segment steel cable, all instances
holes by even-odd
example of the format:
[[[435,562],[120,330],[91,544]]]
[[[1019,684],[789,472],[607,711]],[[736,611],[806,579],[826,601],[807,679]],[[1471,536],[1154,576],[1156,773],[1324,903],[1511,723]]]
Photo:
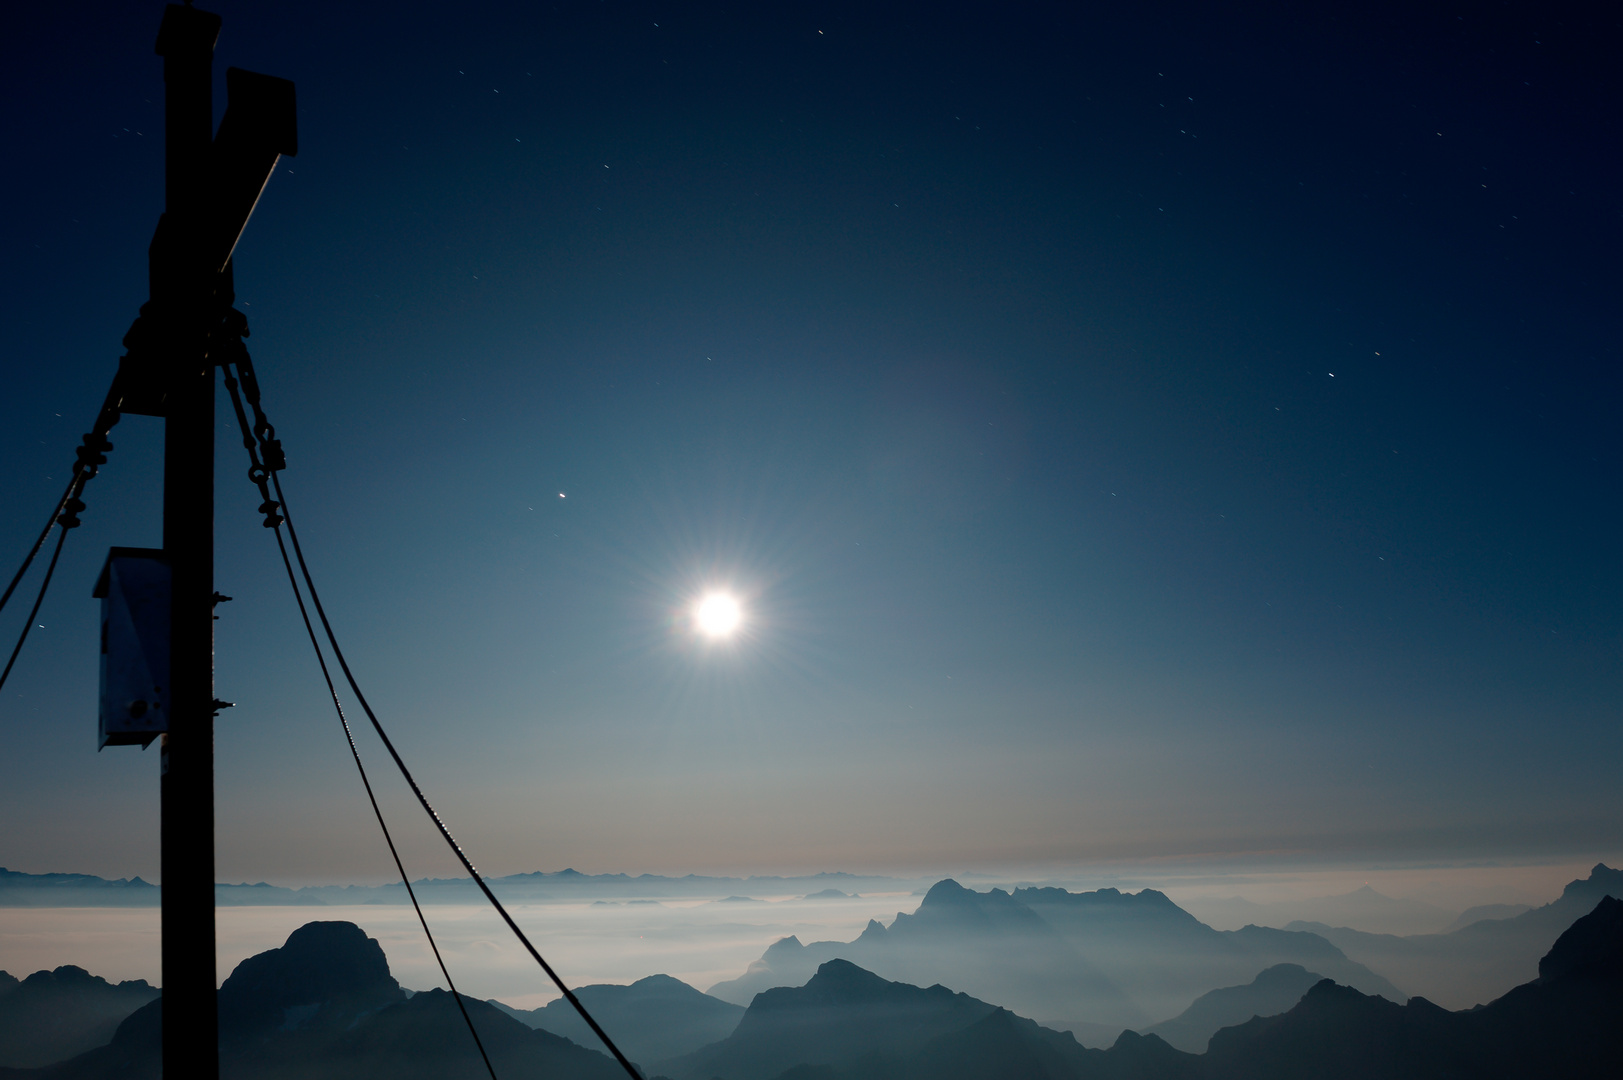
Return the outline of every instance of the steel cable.
[[[69,499],[73,497],[78,478],[76,474],[70,481],[48,519],[47,523],[4,592],[0,597],[0,610],[3,610],[34,559],[46,542],[51,530],[58,522],[58,518]]]
[[[29,634],[47,591],[69,530],[65,526],[60,534],[35,601],[17,642],[0,677],[0,689],[4,686]]]
[[[38,537],[0,597],[0,610],[4,609],[39,552],[45,544],[53,527],[60,525],[62,530],[27,621],[0,677],[0,689],[4,686],[26,640],[48,589],[68,532],[81,524],[77,514],[87,508],[80,498],[88,481],[98,475],[98,466],[106,463],[105,453],[113,448],[105,436],[120,418],[119,406],[122,400],[121,381],[116,377],[90,431],[83,436],[69,482]]]
[[[277,474],[273,472],[270,476],[304,582],[333,653],[352,691],[400,772],[450,848],[512,932],[559,990],[633,1080],[644,1078],[530,941],[474,866],[423,792],[370,706],[351,671],[326,615],[307,565]]]
[[[371,707],[350,668],[326,614],[308,566],[280,484],[279,471],[286,466],[282,446],[261,407],[259,387],[247,350],[239,346],[233,359],[241,377],[242,388],[255,415],[251,438],[235,380],[228,375],[226,382],[243,432],[245,446],[256,440],[263,459],[249,446],[252,465],[250,477],[264,495],[259,511],[265,515],[264,524],[277,532],[280,544],[280,526],[285,523],[303,581],[330,647],[350,688],[399,771],[449,847],[517,939],[632,1080],[645,1079],[540,953],[495,895],[425,795]],[[270,498],[266,480],[274,487],[275,499]]]
[[[324,653],[316,636],[279,527],[280,517],[273,526],[280,554],[304,625],[368,798],[379,826],[437,963],[492,1080],[498,1080],[493,1066],[433,936],[378,803],[328,667]],[[250,475],[260,487],[263,495],[268,499],[263,479],[266,473],[261,464],[255,439],[250,429],[239,392],[238,381],[226,367],[225,381],[251,462]]]
[[[431,949],[492,1080],[497,1080],[496,1073],[460,993],[457,989],[434,939],[381,811],[360,756],[352,731],[338,696],[322,651],[311,624],[279,527],[275,531],[279,550],[305,626],[334,706],[342,725],[348,744],[376,818]]]

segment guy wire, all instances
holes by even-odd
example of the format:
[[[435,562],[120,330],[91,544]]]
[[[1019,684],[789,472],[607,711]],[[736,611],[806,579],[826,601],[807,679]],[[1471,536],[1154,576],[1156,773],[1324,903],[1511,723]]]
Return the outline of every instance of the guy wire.
[[[344,730],[348,744],[376,818],[434,956],[482,1058],[492,1080],[497,1080],[496,1073],[464,1003],[462,996],[457,989],[434,939],[381,811],[360,756],[349,724],[337,694],[322,652],[307,613],[279,528],[275,530],[279,550],[305,626],[332,700]]]
[[[4,686],[34,623],[51,580],[69,530],[65,526],[60,534],[36,598],[16,644],[0,677],[0,689]]]
[[[399,770],[453,852],[506,924],[559,990],[633,1080],[644,1078],[530,941],[479,873],[424,794],[371,708],[350,669],[328,620],[304,558],[299,540],[276,471],[270,475],[304,581],[329,643],[352,691]]]
[[[284,567],[312,647],[376,818],[434,956],[492,1080],[497,1080],[496,1073],[429,927],[374,793],[349,724],[312,625],[279,528],[281,518],[270,512],[266,521],[273,526]],[[265,471],[261,464],[255,439],[249,428],[236,379],[227,365],[224,369],[224,381],[235,411],[251,463],[250,473],[263,492]]]

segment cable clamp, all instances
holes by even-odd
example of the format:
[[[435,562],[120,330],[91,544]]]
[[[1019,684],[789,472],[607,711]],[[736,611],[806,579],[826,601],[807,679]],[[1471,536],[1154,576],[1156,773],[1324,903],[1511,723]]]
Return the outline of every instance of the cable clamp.
[[[63,512],[58,516],[57,521],[65,529],[77,528],[81,523],[77,515],[86,509],[86,504],[77,497],[72,497],[65,502]]]

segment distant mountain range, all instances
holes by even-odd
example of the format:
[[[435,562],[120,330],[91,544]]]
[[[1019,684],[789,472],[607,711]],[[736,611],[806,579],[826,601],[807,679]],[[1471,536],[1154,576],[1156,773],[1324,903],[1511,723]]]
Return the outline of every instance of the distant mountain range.
[[[842,958],[889,979],[923,985],[937,983],[1004,1005],[1052,1027],[1075,1030],[1091,1041],[1180,1013],[1205,991],[1251,981],[1261,970],[1280,963],[1298,964],[1357,988],[1401,1002],[1406,996],[1384,978],[1343,955],[1335,946],[1316,934],[1250,927],[1237,931],[1213,931],[1154,889],[1128,895],[1112,888],[1078,894],[1051,887],[977,893],[947,879],[931,888],[914,914],[899,914],[888,929],[874,920],[855,941],[801,943],[795,936],[778,940],[739,978],[710,987],[710,994],[743,1005],[768,988],[802,985],[826,960]]]
[[[1203,921],[1215,926],[1236,928],[1248,924],[1277,927],[1300,921],[1319,922],[1335,926],[1352,926],[1369,932],[1403,934],[1439,932],[1449,928],[1462,917],[1451,910],[1420,901],[1387,897],[1366,884],[1346,894],[1295,900],[1262,903],[1239,897],[1188,901],[1183,906]],[[1477,918],[1504,916],[1483,914]]]
[[[523,873],[487,879],[504,901],[516,903],[593,898],[729,898],[746,900],[761,897],[845,898],[860,892],[913,892],[928,884],[928,879],[902,879],[831,872],[796,877],[754,876],[742,878],[691,875],[672,877],[658,875],[586,874],[568,868],[557,872]],[[0,868],[0,906],[49,907],[158,906],[161,894],[160,888],[138,878],[110,880],[84,874],[32,874]],[[221,906],[306,906],[410,903],[402,883],[377,886],[329,885],[289,888],[262,883],[216,884],[216,903]],[[414,880],[418,899],[425,903],[484,903],[484,899],[470,878]]]
[[[1593,1080],[1616,1076],[1623,1052],[1623,902],[1607,896],[1562,934],[1539,963],[1539,978],[1478,1009],[1452,1013],[1417,997],[1402,1005],[1322,979],[1282,1013],[1223,1027],[1211,1035],[1205,1054],[1185,1053],[1154,1034],[1122,1033],[1109,1049],[1091,1049],[998,1005],[939,985],[923,987],[886,979],[843,959],[826,960],[803,986],[776,988],[758,994],[726,1037],[652,1065],[647,1075],[684,1080],[1240,1080],[1377,1077],[1383,1080],[1517,1080],[1534,1077]],[[457,1080],[484,1072],[450,995],[438,990],[407,996],[390,974],[382,948],[353,923],[317,921],[294,931],[285,945],[240,963],[220,991],[222,1071],[234,1080]],[[606,1080],[623,1075],[606,1055],[525,1024],[483,1001],[466,1003],[499,1075],[506,1080]],[[161,998],[142,1006],[120,1023],[109,1044],[41,1069],[0,1068],[0,1080],[157,1080],[160,1074]],[[1276,1006],[1307,973],[1274,968],[1252,983],[1204,996],[1180,1020]],[[620,1008],[618,1037],[632,1038],[637,1009],[691,1008],[691,989],[643,979],[644,988],[597,994],[606,1008]],[[22,987],[5,984],[0,1007]]]
[[[1532,910],[1532,905],[1524,904],[1495,904],[1476,905],[1465,910],[1447,927],[1441,932],[1450,933],[1480,921],[1508,919]],[[1359,929],[1369,929],[1367,926]]]
[[[775,989],[759,994],[727,1040],[656,1067],[678,1080],[1066,1080],[1334,1080],[1370,1077],[1393,1080],[1562,1078],[1566,1080],[1610,1080],[1623,1059],[1623,902],[1607,898],[1565,932],[1540,964],[1540,978],[1477,1010],[1451,1013],[1417,997],[1404,1006],[1320,979],[1285,1013],[1222,1028],[1202,1055],[1183,1053],[1156,1036],[1125,1032],[1109,1050],[1090,1049],[997,1006],[936,986],[926,989],[885,980],[843,960],[828,961],[804,987]]]
[[[1618,1076],[1623,1067],[1623,903],[1608,896],[1566,930],[1539,963],[1539,977],[1481,1008],[1451,1013],[1419,997],[1400,1007],[1324,981],[1316,986],[1290,1012],[1222,1030],[1212,1037],[1203,1075],[1215,1080],[1293,1080],[1300,1077],[1381,1077],[1385,1080],[1432,1080],[1439,1077],[1468,1077],[1477,1080],[1548,1077],[1576,1080]]]
[[[0,867],[0,906],[52,907],[157,906],[160,901],[159,888],[139,878],[110,880],[90,875],[59,873],[29,874]]]
[[[1623,872],[1598,863],[1587,878],[1570,882],[1556,901],[1508,918],[1479,920],[1452,932],[1402,937],[1376,934],[1322,924],[1301,922],[1289,924],[1288,929],[1315,933],[1334,944],[1349,957],[1386,973],[1411,991],[1451,1008],[1464,1008],[1503,993],[1534,976],[1540,958],[1575,920],[1589,912],[1604,897],[1623,898]]]

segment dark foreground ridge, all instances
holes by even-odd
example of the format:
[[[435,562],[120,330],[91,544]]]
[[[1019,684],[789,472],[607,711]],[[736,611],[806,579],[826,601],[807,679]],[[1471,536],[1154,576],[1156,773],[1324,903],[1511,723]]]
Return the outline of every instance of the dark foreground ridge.
[[[1411,993],[1417,993],[1451,1007],[1464,1008],[1500,995],[1533,976],[1539,960],[1566,929],[1608,895],[1623,900],[1623,871],[1598,863],[1586,878],[1568,882],[1559,898],[1546,905],[1502,918],[1481,918],[1451,932],[1405,936],[1377,934],[1316,923],[1292,922],[1287,929],[1314,933],[1333,943],[1349,957],[1387,974]]]
[[[408,996],[390,974],[381,946],[351,922],[315,922],[295,930],[284,946],[244,960],[219,990],[222,1076],[235,1080],[467,1080],[487,1076],[450,993],[438,990]],[[465,1001],[499,1076],[506,1080],[611,1080],[625,1075],[611,1058],[543,1030],[534,1030],[482,1001]],[[110,1044],[39,1070],[0,1070],[2,1080],[158,1080],[161,1076],[161,998],[137,1010],[120,1024]]]
[[[135,1010],[157,998],[160,992],[141,979],[112,984],[75,966],[61,966],[52,971],[38,971],[20,981],[0,971],[0,1066],[35,1067],[57,1062],[108,1043],[120,1023]]]
[[[688,1056],[655,1065],[676,1080],[825,1080],[908,1080],[912,1078],[1002,1077],[1054,1080],[1099,1076],[1127,1076],[1148,1065],[1156,1069],[1153,1076],[1188,1076],[1184,1056],[1156,1038],[1125,1034],[1110,1051],[1084,1049],[1070,1034],[1053,1031],[992,1004],[937,985],[926,988],[886,980],[845,960],[826,961],[803,987],[770,989],[757,996],[731,1037]]]
[[[743,1007],[720,1000],[668,975],[652,975],[628,985],[598,984],[575,988],[575,994],[633,1060],[647,1062],[676,1057],[727,1037],[737,1026],[745,1011]],[[493,1000],[490,1004],[530,1026],[569,1038],[583,1046],[594,1046],[596,1039],[574,1009],[560,997],[544,1007],[527,1011],[515,1010]]]
[[[1212,1035],[1223,1028],[1241,1024],[1256,1016],[1272,1016],[1286,1012],[1325,977],[1295,964],[1278,964],[1264,970],[1250,984],[1216,989],[1201,996],[1178,1016],[1150,1027],[1143,1033],[1157,1035],[1176,1048],[1192,1053],[1204,1053]]]

